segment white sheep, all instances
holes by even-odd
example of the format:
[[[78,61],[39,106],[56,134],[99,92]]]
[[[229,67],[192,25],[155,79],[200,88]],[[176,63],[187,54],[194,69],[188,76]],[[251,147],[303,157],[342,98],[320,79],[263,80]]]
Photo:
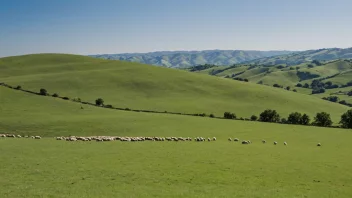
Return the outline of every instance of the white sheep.
[[[284,142],[285,147],[287,144],[287,142]]]
[[[230,141],[232,141],[232,138],[227,139]]]
[[[277,143],[278,142],[274,141],[274,145],[277,145]]]
[[[235,140],[236,142],[240,140],[238,138],[234,138],[234,142]]]
[[[265,144],[266,142],[266,140],[262,140],[262,143]]]
[[[318,143],[317,146],[321,146],[321,143]]]
[[[249,142],[244,140],[243,139],[242,144],[249,144]]]
[[[40,136],[36,136],[33,138],[37,139],[41,139],[41,137]]]
[[[213,137],[213,141],[216,141],[216,137]]]

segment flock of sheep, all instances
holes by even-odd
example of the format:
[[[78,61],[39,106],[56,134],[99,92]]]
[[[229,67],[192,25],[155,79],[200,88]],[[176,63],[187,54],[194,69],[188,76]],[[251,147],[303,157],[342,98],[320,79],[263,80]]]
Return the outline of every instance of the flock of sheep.
[[[192,138],[190,137],[130,137],[108,136],[89,136],[85,137],[81,136],[70,136],[66,137],[63,136],[54,138],[57,140],[74,141],[95,141],[99,142],[110,141],[124,141],[128,142],[145,141],[191,141],[193,140],[197,142],[203,142],[208,141],[208,142],[212,141],[216,141],[218,139],[215,137],[209,138],[199,137]],[[13,138],[22,138],[22,136],[20,135],[8,134],[0,134],[0,138],[6,138],[4,137]],[[39,136],[24,136],[24,138],[41,139],[41,137]],[[241,143],[244,144],[250,144],[253,143],[249,140],[242,140]],[[238,142],[241,141],[237,138],[231,139],[233,138],[229,138],[228,141],[233,141]],[[276,145],[279,143],[275,141],[274,140],[273,144]],[[262,140],[262,143],[265,144],[267,140]],[[286,146],[288,145],[287,142],[282,143]],[[321,146],[321,143],[318,143],[317,146]]]
[[[4,138],[6,137],[11,138],[22,138],[22,136],[21,135],[7,134],[0,134],[0,139],[1,137]],[[41,136],[24,136],[24,138],[41,139]]]

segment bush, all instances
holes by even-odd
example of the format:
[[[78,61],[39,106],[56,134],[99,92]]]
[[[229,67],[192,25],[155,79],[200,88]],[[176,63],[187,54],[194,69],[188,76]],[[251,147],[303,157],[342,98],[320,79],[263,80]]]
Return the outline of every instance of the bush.
[[[314,119],[314,120],[313,124],[317,126],[327,127],[331,126],[333,122],[331,120],[330,114],[329,114],[325,112],[320,112],[322,113],[317,113]]]
[[[278,84],[274,84],[273,87],[279,88],[283,88],[284,87]]]
[[[310,123],[310,118],[307,114],[303,114],[299,122],[299,124],[304,125],[309,125]]]
[[[234,113],[226,112],[224,114],[224,118],[227,119],[236,119],[236,115]]]
[[[66,100],[70,100],[69,99],[68,97],[62,97],[62,99]]]
[[[113,106],[109,104],[107,105],[106,105],[103,107],[109,108],[113,108]]]
[[[55,97],[59,97],[60,96],[56,93],[55,93],[51,96]]]
[[[305,83],[303,87],[304,88],[309,88],[309,84],[307,83]]]
[[[15,89],[19,90],[22,89],[22,88],[19,84]]]
[[[214,118],[215,117],[214,114],[210,114],[209,116],[210,118]]]
[[[101,106],[104,105],[104,100],[101,98],[97,98],[99,99],[96,99],[95,103],[97,106]]]
[[[81,102],[81,99],[77,97],[78,98],[71,99],[75,102]]]
[[[268,109],[266,110],[260,114],[260,116],[259,120],[263,122],[279,122],[280,120],[280,115],[275,111],[277,110],[272,110]]]
[[[330,97],[325,97],[322,99],[330,101],[331,102],[338,102],[339,101],[339,97],[335,96],[328,96]]]
[[[295,86],[298,87],[302,87],[304,86],[300,83],[299,83]]]
[[[253,121],[257,121],[258,119],[259,118],[255,115],[252,115],[250,119]]]
[[[47,90],[42,88],[42,90],[41,88],[39,94],[44,96],[48,95]]]
[[[313,68],[314,66],[315,65],[309,64],[308,63],[308,68]]]
[[[319,88],[321,89],[316,89],[312,90],[312,94],[314,94],[325,93],[325,89],[323,88]]]
[[[288,117],[287,122],[289,124],[299,124],[301,120],[302,116],[301,113],[297,112],[295,112],[291,113]]]
[[[288,123],[286,119],[287,118],[282,118],[281,121],[282,124],[287,124]]]
[[[293,89],[293,92],[297,92],[297,90],[295,89]]]
[[[352,96],[352,90],[347,93],[348,96]]]
[[[287,89],[285,90],[290,90],[292,88],[289,86],[285,88]]]
[[[349,110],[341,116],[341,121],[339,122],[343,128],[348,128],[352,129],[352,110]]]

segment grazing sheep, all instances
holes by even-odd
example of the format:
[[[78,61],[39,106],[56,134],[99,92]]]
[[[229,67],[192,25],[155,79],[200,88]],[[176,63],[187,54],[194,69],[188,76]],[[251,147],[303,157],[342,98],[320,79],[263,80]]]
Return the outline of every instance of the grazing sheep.
[[[35,136],[31,136],[32,139],[35,139]]]
[[[262,143],[265,144],[266,142],[266,140],[262,140]]]
[[[240,140],[238,138],[234,138],[234,142],[235,140],[236,142]]]
[[[21,138],[21,135],[17,135],[17,138]]]
[[[6,137],[6,135],[4,134],[0,134],[0,137]]]
[[[317,146],[321,146],[321,143],[318,143]]]
[[[230,141],[232,141],[232,138],[227,139]]]
[[[213,141],[216,141],[217,140],[216,137],[213,137]]]
[[[61,137],[56,137],[56,140],[63,140],[63,138]]]
[[[277,142],[275,140],[274,145],[277,145]]]
[[[37,139],[41,139],[41,137],[40,136],[36,136],[33,138]]]
[[[250,144],[252,143],[250,140],[246,141]]]
[[[211,140],[211,138],[210,138],[207,139],[209,143]]]
[[[242,144],[249,144],[249,142],[244,140],[243,139]]]
[[[284,142],[285,147],[287,144],[287,142]]]

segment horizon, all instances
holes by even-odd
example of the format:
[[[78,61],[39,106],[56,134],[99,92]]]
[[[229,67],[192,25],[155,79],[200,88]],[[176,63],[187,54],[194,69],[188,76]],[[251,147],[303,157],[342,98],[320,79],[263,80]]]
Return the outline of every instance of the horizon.
[[[42,0],[36,0],[29,2],[22,0],[12,0],[4,3],[0,10],[0,24],[3,29],[0,33],[0,57],[42,53],[59,53],[83,55],[120,54],[185,51],[232,50],[259,51],[302,51],[327,48],[350,48],[352,44],[352,28],[347,25],[352,19],[352,15],[348,8],[352,7],[352,3],[347,0],[338,0],[333,2],[326,0],[315,0],[288,2],[283,2],[279,0],[270,0],[263,2],[259,0],[239,1],[223,0],[214,2],[209,0],[197,0],[190,2],[183,0],[175,2],[157,0],[152,2],[144,0],[118,1],[107,0],[100,2],[78,0],[70,1],[66,0],[49,2]]]

